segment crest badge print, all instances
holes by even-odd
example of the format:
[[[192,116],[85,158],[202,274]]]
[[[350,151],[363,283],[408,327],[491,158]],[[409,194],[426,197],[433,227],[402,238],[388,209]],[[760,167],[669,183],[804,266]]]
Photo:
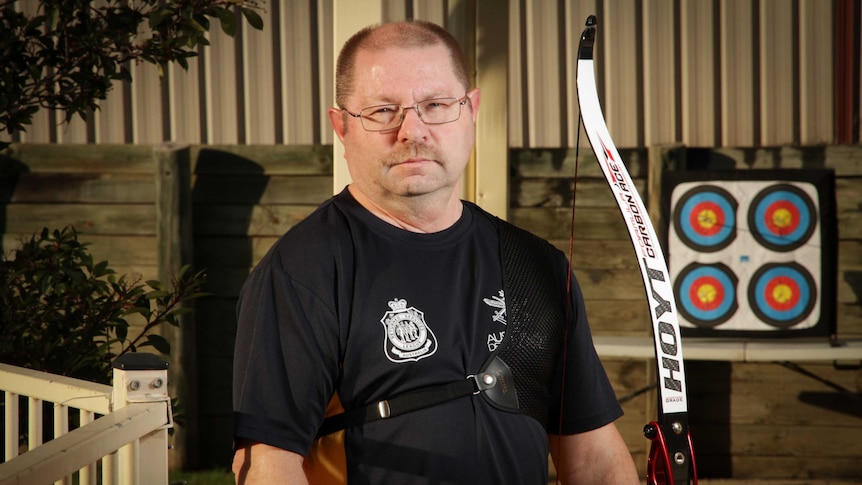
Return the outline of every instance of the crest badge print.
[[[397,363],[416,361],[433,355],[437,349],[437,341],[435,336],[424,320],[424,313],[413,307],[408,307],[406,299],[394,299],[388,303],[391,310],[386,312],[380,321],[384,327],[384,347],[387,358],[391,361]]]
[[[495,322],[501,324],[505,327],[507,325],[506,316],[506,312],[504,292],[503,290],[499,290],[498,295],[490,298],[484,298],[483,300],[485,304],[494,309],[492,319]],[[504,330],[488,333],[487,343],[489,351],[494,352],[502,342],[505,334]]]

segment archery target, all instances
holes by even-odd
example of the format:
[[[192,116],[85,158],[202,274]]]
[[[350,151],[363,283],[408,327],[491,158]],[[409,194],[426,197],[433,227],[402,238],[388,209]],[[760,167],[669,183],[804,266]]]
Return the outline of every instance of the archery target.
[[[827,335],[834,326],[835,260],[835,238],[834,202],[827,204],[828,211],[823,213],[823,200],[834,200],[834,175],[830,170],[722,171],[668,173],[664,190],[669,273],[674,288],[682,334],[708,336],[728,335],[734,336]]]
[[[765,265],[756,271],[749,284],[749,298],[754,312],[765,324],[779,328],[789,328],[804,320],[809,316],[814,307],[816,300],[816,288],[814,280],[809,272],[802,266],[796,263],[785,263],[779,264],[773,263]]]
[[[691,189],[682,196],[674,212],[673,223],[678,234],[685,244],[694,249],[706,252],[717,251],[728,246],[736,238],[736,209],[738,205],[732,195],[718,186],[707,185]]]
[[[691,264],[681,271],[675,281],[675,292],[678,296],[677,300],[679,312],[683,317],[701,327],[711,328],[725,322],[733,316],[738,306],[736,294],[737,278],[725,264],[717,263],[715,264]]]
[[[749,229],[756,240],[765,247],[778,251],[792,251],[806,243],[814,232],[817,216],[814,208],[814,204],[809,195],[797,187],[789,184],[778,184],[762,190],[753,200],[749,210],[748,219]]]

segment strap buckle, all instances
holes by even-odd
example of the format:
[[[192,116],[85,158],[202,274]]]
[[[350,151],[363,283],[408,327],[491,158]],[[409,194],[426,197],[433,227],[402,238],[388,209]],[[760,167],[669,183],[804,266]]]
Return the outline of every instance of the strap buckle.
[[[391,412],[388,400],[382,400],[377,403],[377,411],[380,418],[383,419],[389,418],[391,416]]]
[[[467,376],[467,380],[472,380],[474,390],[472,395],[477,395],[486,390],[494,387],[497,383],[497,377],[490,373],[481,373],[477,375],[471,375]]]

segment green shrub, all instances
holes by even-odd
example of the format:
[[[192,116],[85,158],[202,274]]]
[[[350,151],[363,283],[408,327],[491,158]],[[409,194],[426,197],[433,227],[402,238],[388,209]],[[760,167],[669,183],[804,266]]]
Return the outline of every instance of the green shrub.
[[[193,310],[183,303],[203,295],[200,288],[205,278],[204,271],[193,273],[185,266],[167,285],[153,279],[145,284],[116,275],[105,260],[94,264],[86,243],[78,242],[78,232],[72,226],[51,232],[46,228],[26,241],[9,257],[0,254],[0,362],[107,384],[111,383],[111,362],[120,355],[150,346],[159,352],[170,355],[170,343],[154,331],[161,324],[177,325],[179,316]],[[130,321],[136,318],[141,322],[139,332],[130,336]]]

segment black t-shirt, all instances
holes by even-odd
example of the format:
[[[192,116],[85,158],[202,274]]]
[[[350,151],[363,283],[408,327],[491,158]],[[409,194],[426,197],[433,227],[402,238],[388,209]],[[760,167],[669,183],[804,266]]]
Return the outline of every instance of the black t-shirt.
[[[330,400],[336,396],[347,410],[425,387],[451,382],[475,373],[504,337],[506,322],[498,236],[495,218],[467,201],[457,224],[438,233],[420,234],[399,229],[379,219],[360,206],[345,189],[285,234],[259,263],[246,282],[240,296],[234,370],[235,435],[307,455]],[[592,344],[579,287],[572,285],[572,326],[568,334],[565,410],[561,428],[557,404],[552,405],[549,423],[543,424],[528,416],[495,409],[480,396],[470,396],[400,416],[347,429],[344,436],[347,475],[351,483],[545,483],[547,479],[547,429],[566,434],[587,431],[611,422],[622,414]],[[565,257],[560,251],[559,278],[567,277]]]

